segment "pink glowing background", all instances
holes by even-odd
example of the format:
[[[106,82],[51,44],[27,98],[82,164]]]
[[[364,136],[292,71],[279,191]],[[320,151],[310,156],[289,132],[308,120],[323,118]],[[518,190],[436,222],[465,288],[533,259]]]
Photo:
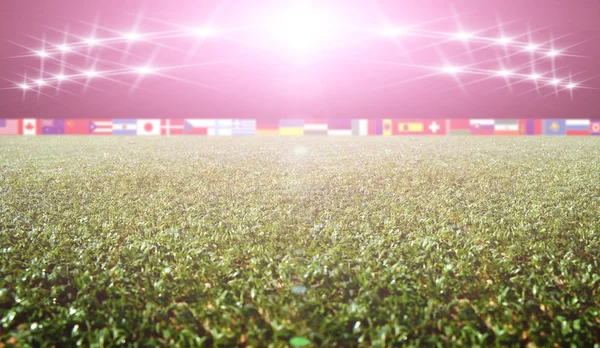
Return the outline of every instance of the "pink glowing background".
[[[600,59],[600,2],[592,0],[540,0],[504,1],[458,0],[451,3],[439,0],[400,1],[396,0],[315,2],[308,12],[282,5],[283,1],[165,1],[105,0],[88,3],[80,0],[4,0],[0,5],[0,117],[81,118],[253,118],[260,119],[305,118],[597,118],[600,114],[599,91]],[[96,47],[83,47],[76,44],[92,36],[99,40],[109,40]],[[80,77],[59,83],[51,82],[60,74]],[[73,51],[60,53],[56,46],[65,42]],[[140,35],[130,42],[122,37],[129,33]],[[82,74],[93,70],[101,75],[81,78]],[[523,44],[537,44],[532,54]],[[48,51],[50,56],[43,58],[37,55],[42,50]],[[18,87],[23,82],[31,88],[25,92]],[[530,74],[541,74],[539,81],[529,78]],[[201,28],[200,34],[194,37],[192,28]],[[46,86],[36,86],[36,79],[41,79]],[[305,25],[304,31],[298,35],[297,28]],[[506,38],[506,42],[492,40]]]

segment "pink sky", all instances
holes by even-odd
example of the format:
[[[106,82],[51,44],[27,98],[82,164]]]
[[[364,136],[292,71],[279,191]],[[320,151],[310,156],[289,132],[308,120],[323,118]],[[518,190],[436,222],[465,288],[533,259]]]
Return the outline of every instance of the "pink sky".
[[[454,41],[442,43],[439,38],[408,37],[397,40],[345,31],[319,37],[327,47],[313,54],[305,64],[289,58],[298,56],[276,38],[279,32],[265,33],[253,28],[257,23],[264,24],[266,16],[278,13],[280,1],[5,0],[0,2],[0,118],[39,117],[39,118],[600,118],[599,81],[595,76],[600,75],[600,2],[594,0],[460,0],[452,3],[439,0],[397,1],[339,1],[321,5],[323,16],[332,16],[330,24],[340,20],[355,29],[385,28],[386,23],[417,27],[428,32],[457,33],[459,23],[464,30],[478,32],[477,36],[500,37],[503,34],[527,41],[528,29],[534,42],[552,42],[557,49],[569,47],[568,56],[540,59],[535,70],[544,73],[556,72],[559,78],[573,76],[575,82],[587,80],[572,92],[561,90],[557,95],[551,85],[535,89],[535,83],[526,80],[509,88],[502,77],[479,81],[483,77],[459,74],[458,79],[443,74],[422,78],[433,70],[413,66],[442,67],[446,58],[452,65],[491,70],[525,66],[532,60],[527,53],[518,53],[507,59],[503,48]],[[173,30],[173,25],[186,26],[203,25],[206,21],[218,30],[238,28],[203,42],[188,37],[132,44],[126,53],[106,48],[90,50],[90,57],[95,58],[97,70],[109,69],[115,62],[126,66],[141,66],[152,60],[155,67],[188,65],[187,67],[165,71],[171,77],[148,75],[136,83],[134,74],[89,81],[88,88],[68,81],[59,90],[43,86],[41,95],[29,90],[24,98],[22,91],[13,87],[24,80],[20,75],[39,76],[40,58],[21,56],[42,48],[40,39],[59,44],[64,36],[60,31],[85,38],[91,35],[94,21],[99,26],[116,32],[129,32],[139,23],[139,33]],[[65,62],[81,69],[91,69],[94,59],[83,57],[67,57]],[[44,75],[60,72],[61,61],[45,60]],[[96,35],[101,38],[117,35],[99,28]]]

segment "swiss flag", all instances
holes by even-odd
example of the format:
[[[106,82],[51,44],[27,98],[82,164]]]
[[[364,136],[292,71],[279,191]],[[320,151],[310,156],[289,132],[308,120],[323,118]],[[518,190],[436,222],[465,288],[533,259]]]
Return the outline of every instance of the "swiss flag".
[[[441,120],[437,119],[439,120],[432,120],[424,121],[424,133],[430,135],[447,135],[448,131],[446,128],[446,124],[445,120]]]
[[[24,135],[35,135],[40,134],[41,131],[40,122],[38,119],[22,119],[20,120],[19,121],[19,134]]]
[[[185,123],[184,119],[161,119],[161,135],[183,135],[184,133],[184,129]]]

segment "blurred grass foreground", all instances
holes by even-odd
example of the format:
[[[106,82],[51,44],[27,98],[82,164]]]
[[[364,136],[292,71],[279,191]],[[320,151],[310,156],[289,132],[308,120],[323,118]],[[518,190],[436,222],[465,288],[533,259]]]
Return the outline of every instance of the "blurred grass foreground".
[[[5,137],[0,140],[0,346],[114,346],[118,345],[300,347],[365,346],[600,346],[600,141],[594,138],[504,137],[285,138],[254,137],[250,138]]]

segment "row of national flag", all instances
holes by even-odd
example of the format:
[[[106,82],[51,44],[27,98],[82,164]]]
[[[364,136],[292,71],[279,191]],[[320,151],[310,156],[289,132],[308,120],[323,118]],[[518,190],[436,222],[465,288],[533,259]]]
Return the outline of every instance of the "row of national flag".
[[[379,135],[383,136],[404,135],[577,135],[582,136],[591,135],[600,136],[600,119],[467,119],[437,120],[399,119],[334,119],[326,120],[304,119],[282,119],[272,122],[250,119],[0,119],[0,135],[195,135],[228,136],[277,135],[291,136],[314,135],[345,136],[358,136]]]

